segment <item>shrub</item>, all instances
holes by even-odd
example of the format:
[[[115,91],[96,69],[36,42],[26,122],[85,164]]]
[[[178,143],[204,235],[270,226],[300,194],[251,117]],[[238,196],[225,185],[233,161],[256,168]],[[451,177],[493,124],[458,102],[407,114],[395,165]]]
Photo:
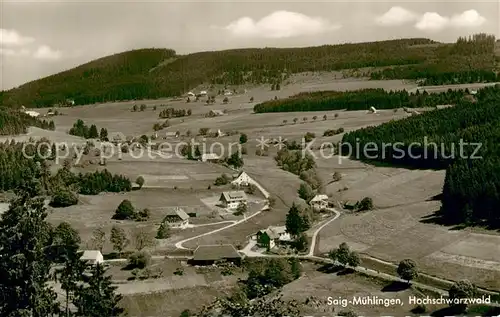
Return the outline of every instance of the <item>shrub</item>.
[[[307,132],[304,137],[305,142],[308,143],[312,141],[316,136],[314,133],[308,132]]]
[[[240,136],[240,140],[239,138],[240,144],[244,144],[247,143],[248,139],[247,135],[243,133]]]
[[[163,222],[159,227],[157,232],[156,239],[167,239],[170,235],[170,229],[167,223]]]
[[[150,210],[146,208],[140,211],[135,215],[137,217],[135,217],[137,221],[147,221],[150,217]]]
[[[174,273],[174,275],[177,275],[182,276],[184,272],[183,268],[179,267],[178,267]]]
[[[139,186],[141,189],[142,187],[143,186],[145,181],[143,177],[142,176],[138,176],[140,177],[137,177],[136,182]]]
[[[359,203],[358,201],[357,211],[365,211],[372,210],[373,208],[373,202],[372,198],[368,197],[364,197]]]
[[[230,177],[226,174],[224,173],[215,180],[214,185],[218,186],[227,185],[229,183],[230,179]]]
[[[66,189],[62,189],[64,190],[59,190],[54,194],[50,203],[50,207],[51,206],[55,208],[62,207],[66,207],[70,206],[75,205],[78,203],[78,196],[74,193]]]
[[[113,215],[112,219],[121,220],[134,219],[135,217],[135,211],[133,206],[131,202],[130,201],[125,199],[120,204],[117,208],[114,215]]]
[[[151,261],[151,257],[149,253],[145,252],[140,252],[138,251],[129,256],[129,260],[128,267],[135,269],[133,268],[143,269],[147,267],[150,263]]]

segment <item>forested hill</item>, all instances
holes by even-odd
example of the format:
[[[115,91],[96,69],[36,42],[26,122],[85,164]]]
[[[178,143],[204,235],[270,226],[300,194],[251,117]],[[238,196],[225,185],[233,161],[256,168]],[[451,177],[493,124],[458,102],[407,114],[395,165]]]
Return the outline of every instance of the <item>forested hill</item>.
[[[394,66],[418,71],[422,69],[426,70],[425,76],[431,76],[436,73],[469,70],[493,70],[495,59],[493,51],[495,38],[482,34],[469,39],[461,39],[454,44],[440,44],[428,39],[406,39],[352,44],[330,45],[301,48],[282,48],[240,49],[179,55],[168,49],[145,49],[126,52],[102,58],[61,73],[28,83],[0,95],[0,103],[12,107],[41,107],[64,103],[68,100],[74,100],[76,105],[100,102],[165,97],[179,95],[203,83],[212,83],[234,85],[245,83],[273,83],[281,81],[290,74],[306,71],[324,71],[370,67],[383,67]],[[395,71],[374,75],[383,78],[403,76],[415,77],[415,71],[408,75],[408,71]],[[470,78],[472,82],[478,78]]]

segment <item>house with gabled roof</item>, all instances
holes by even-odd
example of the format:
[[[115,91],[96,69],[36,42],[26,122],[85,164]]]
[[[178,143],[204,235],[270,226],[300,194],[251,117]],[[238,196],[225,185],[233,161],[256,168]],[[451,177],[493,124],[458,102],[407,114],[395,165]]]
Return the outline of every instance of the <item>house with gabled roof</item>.
[[[231,183],[234,185],[241,186],[248,186],[252,181],[250,177],[246,172],[242,171]]]
[[[219,202],[222,207],[230,209],[234,209],[238,208],[239,204],[242,203],[246,205],[248,200],[248,199],[244,191],[232,191],[228,192],[223,192],[220,197]]]
[[[189,224],[189,216],[183,209],[179,207],[176,207],[172,210],[168,211],[166,215],[165,214],[164,222],[168,224],[170,228],[175,228],[182,229],[186,228]]]
[[[286,230],[286,226],[271,226],[266,229],[261,230],[255,235],[255,239],[258,245],[265,248],[269,250],[274,248],[277,243],[289,242],[292,240],[290,234]]]
[[[314,208],[315,209],[319,209],[327,208],[328,206],[328,196],[324,194],[319,194],[315,196],[309,201],[310,206]]]
[[[98,250],[85,250],[80,258],[80,260],[84,262],[89,265],[93,265],[100,264],[104,262],[104,259],[102,253]]]
[[[214,153],[205,153],[201,155],[201,161],[204,162],[212,162],[214,163],[219,161],[220,160],[220,156],[218,154]]]

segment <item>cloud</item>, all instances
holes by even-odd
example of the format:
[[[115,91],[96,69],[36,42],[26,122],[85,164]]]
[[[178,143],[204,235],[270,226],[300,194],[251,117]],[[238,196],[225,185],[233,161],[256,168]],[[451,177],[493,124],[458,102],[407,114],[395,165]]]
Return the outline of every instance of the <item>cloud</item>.
[[[377,17],[375,20],[376,23],[383,26],[399,26],[417,20],[418,18],[417,14],[404,8],[397,6],[390,8],[387,12],[382,15]]]
[[[467,10],[459,14],[454,15],[451,17],[443,16],[436,12],[426,12],[421,15],[414,12],[398,6],[394,6],[382,15],[375,18],[375,23],[382,26],[400,26],[407,23],[415,22],[414,27],[419,30],[433,32],[442,30],[449,27],[460,28],[467,28],[478,27],[485,23],[486,19],[475,10]]]
[[[418,21],[415,25],[415,29],[416,28],[422,31],[430,31],[432,32],[439,31],[447,27],[450,22],[450,20],[448,17],[444,17],[435,12],[427,12],[423,14],[423,15]]]
[[[14,30],[4,29],[0,29],[0,45],[4,46],[8,46],[10,45],[14,46],[19,45],[25,45],[33,42],[35,38],[23,36],[16,31]]]
[[[450,20],[450,24],[455,27],[478,27],[485,23],[486,19],[482,16],[475,10],[468,10],[458,15],[454,15]]]
[[[33,53],[33,57],[37,59],[53,60],[57,60],[61,58],[62,56],[62,52],[58,50],[54,50],[48,46],[46,45],[42,45]]]
[[[7,56],[17,56],[15,57],[22,56],[28,56],[30,55],[30,51],[27,49],[22,49],[18,50],[7,48],[0,48],[0,55]]]
[[[300,13],[285,11],[276,11],[255,22],[251,17],[243,17],[235,21],[224,27],[225,30],[229,31],[232,35],[246,37],[277,38],[286,38],[298,36],[313,35],[335,30],[340,28],[340,25],[331,23],[327,20],[319,17],[310,17]]]

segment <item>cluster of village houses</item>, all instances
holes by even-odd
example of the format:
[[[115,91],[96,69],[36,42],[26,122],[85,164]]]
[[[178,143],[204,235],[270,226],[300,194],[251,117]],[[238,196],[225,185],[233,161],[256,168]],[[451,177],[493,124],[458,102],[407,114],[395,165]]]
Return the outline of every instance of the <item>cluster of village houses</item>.
[[[229,243],[224,245],[200,245],[194,250],[189,262],[194,265],[212,265],[220,261],[228,261],[237,264],[241,262],[242,256],[234,246]],[[259,231],[250,237],[255,241],[257,246],[263,249],[270,250],[282,245],[286,245],[292,241],[291,235],[287,232],[285,226],[271,226],[267,228]],[[186,213],[181,207],[176,207],[166,213],[164,220],[171,228],[178,229],[184,229],[189,227],[189,219],[196,214]],[[223,192],[219,199],[219,206],[223,207],[229,210],[235,210],[241,203],[248,204],[248,198],[244,191],[237,190],[231,191]],[[329,204],[328,196],[319,194],[315,196],[310,202],[311,207],[317,210],[327,208]],[[91,263],[100,263],[104,262],[101,252],[93,250],[89,250],[84,252],[82,259]],[[232,182],[233,185],[242,186],[247,186],[254,181],[247,173],[241,172]]]

